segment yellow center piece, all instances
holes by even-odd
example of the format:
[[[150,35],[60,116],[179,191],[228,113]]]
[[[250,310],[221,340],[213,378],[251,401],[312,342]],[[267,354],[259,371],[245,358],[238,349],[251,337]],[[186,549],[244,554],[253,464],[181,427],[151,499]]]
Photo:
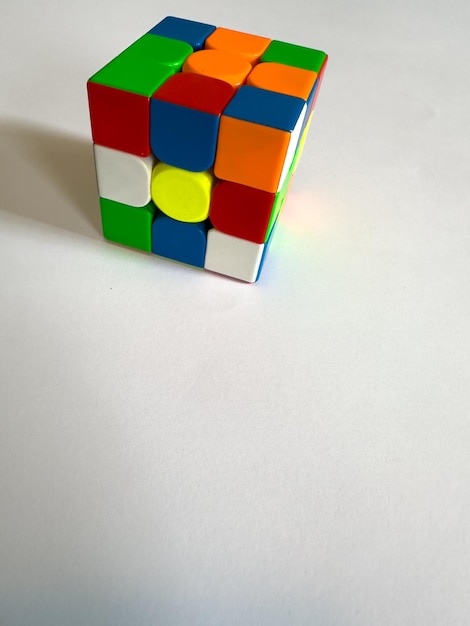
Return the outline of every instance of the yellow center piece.
[[[212,189],[214,182],[214,177],[209,171],[201,172],[193,172],[174,167],[160,162],[152,171],[151,192],[152,199],[159,209],[175,220],[194,223],[204,221],[208,216]]]

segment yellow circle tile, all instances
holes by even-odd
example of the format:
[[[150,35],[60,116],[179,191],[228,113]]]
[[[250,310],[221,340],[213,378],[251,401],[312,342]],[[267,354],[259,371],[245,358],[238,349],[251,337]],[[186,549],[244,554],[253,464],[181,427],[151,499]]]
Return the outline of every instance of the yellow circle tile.
[[[193,172],[174,167],[160,162],[152,171],[151,192],[152,199],[159,209],[172,218],[180,221],[194,223],[204,221],[208,216],[212,189],[214,182],[214,176],[209,172]]]

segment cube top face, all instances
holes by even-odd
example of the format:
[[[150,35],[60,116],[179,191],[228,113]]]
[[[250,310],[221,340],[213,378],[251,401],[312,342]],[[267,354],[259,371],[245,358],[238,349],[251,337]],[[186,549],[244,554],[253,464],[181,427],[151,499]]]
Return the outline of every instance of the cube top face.
[[[314,49],[169,15],[91,77],[88,82],[88,95],[103,231],[106,239],[182,263],[248,282],[258,281],[296,167],[302,151],[328,58],[325,53]]]

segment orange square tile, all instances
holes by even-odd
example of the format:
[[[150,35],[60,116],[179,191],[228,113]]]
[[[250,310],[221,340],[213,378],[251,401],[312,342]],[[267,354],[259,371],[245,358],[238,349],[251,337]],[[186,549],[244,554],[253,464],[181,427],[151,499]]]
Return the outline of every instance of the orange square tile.
[[[219,129],[219,135],[214,172],[217,177],[224,180],[235,182],[269,192],[273,193],[277,192],[280,183],[291,141],[291,133],[274,128],[226,116],[222,116]]]
[[[229,51],[223,50],[208,49],[197,51],[187,57],[182,69],[183,73],[192,73],[206,76],[224,81],[236,88],[240,87],[245,81],[247,76],[251,70],[251,66],[245,57]]]
[[[205,48],[210,49],[223,50],[239,54],[246,58],[252,64],[256,63],[267,48],[271,42],[271,39],[241,32],[229,29],[219,27],[206,39]]]
[[[295,67],[273,62],[263,62],[256,65],[250,73],[246,81],[248,85],[297,97],[307,100],[311,93],[317,78],[317,73],[315,72]]]

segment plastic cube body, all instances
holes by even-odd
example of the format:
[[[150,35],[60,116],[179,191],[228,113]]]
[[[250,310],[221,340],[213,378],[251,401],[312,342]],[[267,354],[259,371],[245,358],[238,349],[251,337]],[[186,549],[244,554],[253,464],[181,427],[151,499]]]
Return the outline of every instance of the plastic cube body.
[[[189,265],[248,282],[258,280],[303,147],[327,62],[327,55],[321,51],[212,25],[174,17],[166,17],[88,80],[88,95],[104,236],[108,240]]]

